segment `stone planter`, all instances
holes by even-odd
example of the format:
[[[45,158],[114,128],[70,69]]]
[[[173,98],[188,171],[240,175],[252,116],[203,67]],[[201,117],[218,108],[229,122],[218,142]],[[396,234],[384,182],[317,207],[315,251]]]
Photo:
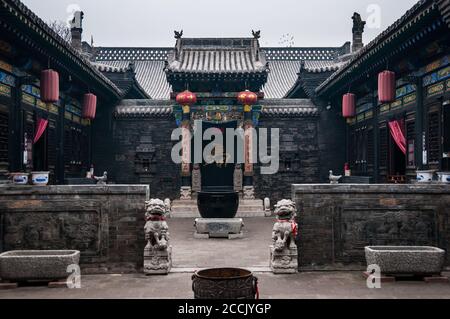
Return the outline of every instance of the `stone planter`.
[[[42,186],[46,186],[49,182],[49,172],[32,172],[32,181],[33,185]]]
[[[439,172],[437,173],[438,177],[438,181],[441,183],[443,183],[450,184],[450,172]]]
[[[28,184],[29,178],[29,174],[27,173],[23,173],[17,172],[19,173],[10,173],[9,176],[11,177],[13,184],[20,185],[24,185]]]
[[[443,268],[445,257],[445,251],[436,247],[420,246],[370,246],[365,248],[365,253],[367,265],[377,265],[380,267],[382,274],[425,275],[434,275],[440,274]]]
[[[433,170],[425,170],[421,171],[417,171],[417,182],[420,183],[428,183],[432,182],[435,171]]]
[[[2,280],[15,281],[42,280],[57,280],[67,278],[70,274],[67,270],[68,266],[74,264],[79,265],[80,252],[75,250],[23,250],[21,251],[11,251],[0,254],[0,277]]]

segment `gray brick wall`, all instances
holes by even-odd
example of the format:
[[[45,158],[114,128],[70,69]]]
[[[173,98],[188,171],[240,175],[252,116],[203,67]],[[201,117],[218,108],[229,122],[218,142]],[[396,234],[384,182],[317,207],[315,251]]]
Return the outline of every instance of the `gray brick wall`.
[[[335,268],[341,266],[356,265],[365,266],[364,247],[368,245],[406,245],[435,246],[450,251],[450,185],[340,185],[292,185],[292,195],[299,209],[298,221],[299,225],[299,264],[301,268],[308,269],[322,266]],[[450,259],[447,253],[447,259],[446,266],[450,265]]]
[[[52,186],[44,187],[22,186],[0,186],[0,251],[6,251],[20,249],[76,249],[81,251],[81,263],[85,272],[93,271],[97,272],[136,271],[142,267],[143,261],[143,251],[145,243],[143,230],[144,224],[145,202],[149,196],[149,186],[126,185],[128,186],[110,185],[106,186]]]

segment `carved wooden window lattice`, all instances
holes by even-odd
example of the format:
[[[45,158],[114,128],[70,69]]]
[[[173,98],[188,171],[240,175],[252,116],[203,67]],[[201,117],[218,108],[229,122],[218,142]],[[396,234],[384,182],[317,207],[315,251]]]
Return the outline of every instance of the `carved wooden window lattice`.
[[[389,134],[388,129],[385,125],[380,127],[379,134],[380,139],[379,144],[380,167],[382,169],[387,169],[388,159],[388,137],[389,139],[388,132]]]
[[[9,164],[8,151],[9,129],[9,124],[8,113],[7,108],[2,105],[0,105],[0,171],[7,171],[8,169]]]
[[[52,120],[49,120],[48,129],[48,156],[47,154],[48,162],[48,169],[54,173],[56,169],[57,159],[57,138],[56,121]]]
[[[374,132],[373,127],[369,127],[369,128],[367,131],[367,162],[368,168],[369,170],[373,170],[375,156],[374,153]]]
[[[27,142],[27,152],[28,150],[27,164],[25,165],[27,170],[33,170],[33,141],[35,129],[34,116],[32,112],[26,111],[25,114],[25,118],[24,133],[26,134]]]
[[[433,112],[429,114],[428,125],[428,152],[429,164],[432,165],[439,164],[440,158],[440,127],[439,123],[440,117],[439,112]]]
[[[349,143],[349,152],[348,156],[349,156],[350,165],[353,167],[355,167],[357,158],[357,142],[355,130],[351,130],[350,134]]]
[[[412,119],[408,119],[406,122],[406,128],[407,150],[407,167],[410,168],[415,168],[416,165],[415,162],[415,120],[413,117]]]

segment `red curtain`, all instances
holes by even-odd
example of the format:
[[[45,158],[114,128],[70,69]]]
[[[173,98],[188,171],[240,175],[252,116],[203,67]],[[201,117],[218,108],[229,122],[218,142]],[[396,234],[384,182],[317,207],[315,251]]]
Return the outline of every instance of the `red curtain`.
[[[402,120],[397,120],[389,122],[390,131],[393,138],[397,145],[400,149],[402,153],[406,155],[406,140],[404,132],[404,121]]]
[[[32,144],[36,144],[42,136],[46,129],[48,124],[48,120],[40,118],[38,118],[37,121],[37,126],[34,139]]]

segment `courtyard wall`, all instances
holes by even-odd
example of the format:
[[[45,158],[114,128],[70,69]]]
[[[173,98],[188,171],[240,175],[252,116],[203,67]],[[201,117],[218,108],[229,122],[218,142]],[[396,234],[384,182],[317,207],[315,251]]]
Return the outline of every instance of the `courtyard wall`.
[[[143,251],[145,243],[143,227],[144,223],[145,202],[149,197],[149,187],[140,185],[72,186],[50,186],[44,187],[16,186],[0,186],[0,251],[29,249],[33,250],[76,249],[81,251],[81,263],[84,273],[93,272],[134,272],[143,267]]]
[[[365,265],[364,247],[368,245],[406,245],[435,246],[450,251],[450,186],[437,184],[385,185],[292,185],[292,194],[299,211],[298,219],[299,225],[299,268],[304,269],[333,268],[348,267],[354,265],[358,268]],[[450,258],[447,252],[446,265],[450,266]]]

